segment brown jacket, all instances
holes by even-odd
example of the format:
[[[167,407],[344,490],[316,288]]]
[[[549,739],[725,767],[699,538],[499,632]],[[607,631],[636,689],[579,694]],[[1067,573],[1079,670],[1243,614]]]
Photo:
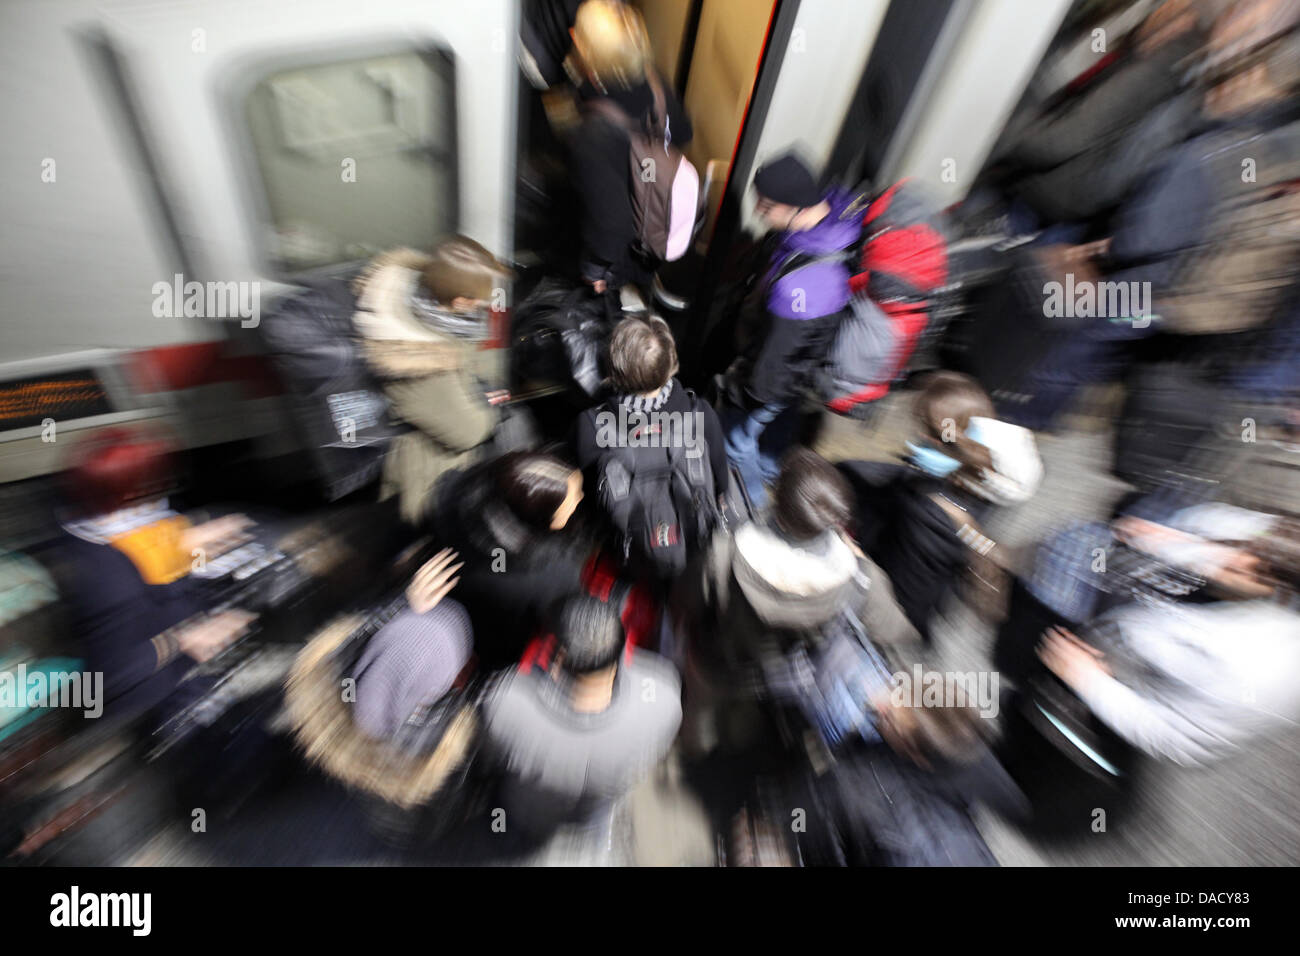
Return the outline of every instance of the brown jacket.
[[[481,382],[493,380],[493,354],[475,342],[442,333],[418,321],[409,304],[426,256],[413,250],[401,249],[378,256],[356,281],[358,304],[354,319],[368,364],[380,378],[394,414],[415,429],[394,439],[385,460],[380,498],[398,495],[402,517],[413,524],[423,519],[431,506],[433,488],[444,473],[473,464],[482,445],[489,440],[498,421],[497,411],[486,401]]]

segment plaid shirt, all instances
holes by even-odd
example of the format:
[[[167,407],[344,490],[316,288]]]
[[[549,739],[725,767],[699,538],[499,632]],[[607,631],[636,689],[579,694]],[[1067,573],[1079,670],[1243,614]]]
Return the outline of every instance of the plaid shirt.
[[[1038,550],[1033,574],[1027,583],[1028,590],[1042,603],[1076,625],[1088,621],[1098,613],[1100,604],[1113,605],[1131,600],[1150,605],[1185,599],[1204,586],[1204,579],[1194,573],[1168,565],[1153,557],[1118,543],[1106,523],[1094,522],[1071,527],[1045,540]]]
[[[1076,624],[1089,619],[1100,595],[1098,574],[1092,570],[1099,548],[1104,556],[1114,546],[1114,539],[1107,524],[1100,522],[1092,522],[1071,527],[1045,540],[1038,548],[1032,575],[1026,583],[1027,588],[1034,597],[1067,620]]]
[[[802,643],[784,655],[764,661],[762,665],[764,692],[776,701],[794,705],[832,750],[856,735],[868,743],[882,739],[876,727],[876,714],[869,702],[890,692],[894,686],[889,665],[872,644],[861,623],[852,611],[846,609],[835,623],[821,645],[811,650]]]

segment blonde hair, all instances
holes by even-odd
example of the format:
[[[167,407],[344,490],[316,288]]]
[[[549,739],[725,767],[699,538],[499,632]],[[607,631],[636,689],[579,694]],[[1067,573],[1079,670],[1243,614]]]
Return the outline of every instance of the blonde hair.
[[[640,12],[619,0],[585,0],[578,10],[572,32],[574,52],[578,61],[593,82],[604,90],[613,87],[625,89],[639,84],[645,77],[650,48],[648,36]]]

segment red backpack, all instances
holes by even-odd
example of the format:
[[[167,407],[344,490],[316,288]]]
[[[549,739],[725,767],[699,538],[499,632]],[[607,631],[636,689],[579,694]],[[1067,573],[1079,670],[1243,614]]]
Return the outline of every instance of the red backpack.
[[[660,613],[658,604],[645,586],[631,582],[621,575],[618,567],[608,555],[598,552],[587,561],[582,573],[582,583],[588,594],[603,602],[612,604],[618,608],[626,638],[625,661],[631,659],[635,648],[653,648],[658,640]],[[525,648],[519,663],[520,673],[526,673],[535,669],[548,669],[557,647],[554,633],[541,633],[534,637]]]
[[[894,324],[896,347],[889,373],[876,382],[864,383],[860,389],[833,397],[825,403],[835,413],[850,414],[887,394],[892,384],[906,368],[920,337],[930,322],[933,296],[948,280],[948,254],[949,230],[944,213],[913,180],[900,180],[870,201],[863,218],[863,236],[856,259],[856,272],[849,281],[852,294],[871,298]]]

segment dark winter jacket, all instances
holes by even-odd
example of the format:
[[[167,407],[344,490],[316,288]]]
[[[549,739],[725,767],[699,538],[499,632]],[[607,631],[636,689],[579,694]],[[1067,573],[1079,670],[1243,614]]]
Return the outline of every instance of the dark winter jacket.
[[[105,713],[113,717],[134,718],[154,709],[175,693],[195,661],[182,654],[159,666],[159,657],[152,639],[202,611],[202,602],[188,576],[167,584],[148,585],[127,556],[108,544],[95,544],[68,534],[55,561],[56,575],[72,616],[72,632],[80,637],[88,671],[104,674]]]
[[[685,387],[674,377],[671,390],[662,403],[646,410],[668,413],[689,414],[693,408],[703,416],[703,439],[713,475],[720,491],[725,490],[728,468],[723,435],[717,414],[712,406],[697,397],[693,400]],[[575,424],[573,440],[578,466],[590,477],[595,477],[591,473],[603,451],[598,442],[599,429],[596,414],[607,411],[618,417],[620,404],[628,400],[629,396],[612,396],[594,410],[596,415],[580,415]],[[595,483],[588,483],[588,488],[596,487]]]
[[[1019,198],[1033,208],[1043,223],[1085,222],[1116,207],[1156,169],[1188,134],[1196,123],[1198,99],[1194,90],[1169,97],[1123,132],[1049,170],[1024,177],[1017,185]]]
[[[493,669],[514,662],[557,601],[583,592],[582,571],[591,550],[587,539],[571,527],[559,532],[537,531],[525,526],[497,496],[491,485],[490,462],[456,475],[439,487],[438,538],[457,550],[464,564],[455,595],[469,612],[474,625],[475,647],[482,669]]]
[[[1125,194],[1162,161],[1165,152],[1183,139],[1195,123],[1196,94],[1180,95],[1182,64],[1199,46],[1199,36],[1189,34],[1174,38],[1147,56],[1134,56],[1077,97],[1030,127],[1012,149],[1010,159],[1027,174],[1017,183],[1018,193],[1048,223],[1087,219],[1117,204]]]
[[[336,500],[378,479],[383,470],[387,447],[409,427],[390,419],[388,404],[379,381],[367,365],[352,322],[357,300],[352,288],[355,274],[311,280],[302,290],[278,301],[263,317],[257,331],[285,387],[285,399],[304,438],[329,500]]]
[[[1195,333],[1237,331],[1269,320],[1284,300],[1295,273],[1300,235],[1295,226],[1294,195],[1283,184],[1300,177],[1300,127],[1293,102],[1264,106],[1250,113],[1210,125],[1202,134],[1184,143],[1118,212],[1108,254],[1112,269],[1105,278],[1111,281],[1151,281],[1156,311],[1170,329]],[[1256,245],[1242,246],[1243,233],[1230,227],[1234,215],[1253,225],[1247,234]],[[1245,178],[1246,160],[1254,164],[1255,178]]]
[[[941,491],[970,511],[977,522],[981,512],[980,503],[971,496],[963,496],[948,484],[904,466],[870,462],[845,462],[838,466],[853,487],[857,499],[858,537],[863,548],[889,577],[898,601],[908,619],[927,642],[930,638],[930,621],[945,597],[952,591],[968,561],[968,550],[951,518],[931,496]]]
[[[987,750],[972,764],[930,772],[920,768],[880,744],[839,759],[826,775],[796,784],[790,805],[809,805],[818,809],[809,815],[808,830],[798,841],[805,861],[812,865],[864,866],[994,866],[998,865],[970,815],[972,805],[977,801],[1013,815],[1025,812],[1024,798]]]
[[[587,109],[579,126],[570,134],[570,173],[582,202],[582,278],[594,281],[602,278],[615,287],[630,283],[647,284],[655,266],[633,251],[637,236],[632,211],[628,131],[605,116]],[[612,90],[607,97],[632,118],[648,116],[653,107],[653,95],[648,82],[628,90]],[[675,94],[665,85],[664,98],[673,145],[683,149],[693,136],[691,124]],[[599,98],[595,89],[586,84],[577,92],[582,103]]]
[[[831,212],[811,230],[781,234],[763,279],[765,319],[764,330],[751,352],[753,365],[746,389],[750,401],[760,406],[790,398],[807,383],[823,362],[850,297],[848,260],[836,255],[850,248],[861,235],[861,209],[847,191],[835,190],[827,194]],[[793,268],[802,257],[824,259]]]

